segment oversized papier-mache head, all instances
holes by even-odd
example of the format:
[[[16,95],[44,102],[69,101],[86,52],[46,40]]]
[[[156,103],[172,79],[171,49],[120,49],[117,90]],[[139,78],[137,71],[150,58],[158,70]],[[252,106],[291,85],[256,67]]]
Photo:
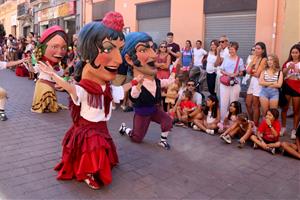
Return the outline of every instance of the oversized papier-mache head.
[[[65,55],[67,51],[67,35],[63,29],[59,26],[55,25],[45,30],[42,35],[40,39],[35,52],[37,60],[46,60],[53,64],[56,64],[60,62]]]
[[[80,61],[76,68],[75,78],[78,82],[82,78],[91,78],[91,77],[107,81],[113,80],[117,74],[117,70],[119,66],[122,62],[120,51],[124,44],[124,38],[123,29],[124,23],[123,18],[121,14],[117,12],[110,12],[105,15],[104,19],[100,22],[92,22],[84,26],[81,30],[78,36],[78,52],[81,62]]]
[[[154,50],[153,51],[153,46],[154,44],[151,37],[147,33],[141,32],[132,32],[127,35],[125,39],[125,43],[124,47],[122,51],[123,64],[133,67],[133,71],[137,70],[138,74],[143,74],[153,76],[157,75],[156,74],[157,70],[154,64],[157,56]]]

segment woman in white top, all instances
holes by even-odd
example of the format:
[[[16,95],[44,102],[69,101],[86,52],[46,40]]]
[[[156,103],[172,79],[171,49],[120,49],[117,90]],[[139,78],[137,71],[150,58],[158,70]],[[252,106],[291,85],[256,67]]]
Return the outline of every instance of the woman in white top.
[[[5,105],[7,97],[7,93],[6,90],[1,87],[0,88],[0,120],[2,121],[6,121],[7,119],[7,117],[5,113]],[[26,60],[24,57],[24,59],[16,61],[5,62],[1,61],[0,62],[0,70],[11,67],[17,65],[18,65],[24,62],[26,62],[28,61],[27,57]]]
[[[246,102],[246,106],[248,114],[250,120],[253,120],[256,126],[260,125],[259,124],[260,112],[260,104],[259,97],[261,89],[261,85],[259,83],[259,77],[261,73],[265,68],[267,64],[267,54],[266,45],[262,42],[257,42],[255,45],[255,55],[252,60],[250,64],[247,67],[247,75],[252,77],[247,91]]]
[[[238,43],[236,42],[230,42],[229,51],[230,56],[229,57],[225,57],[222,63],[221,68],[221,74],[230,78],[231,79],[229,85],[225,85],[222,81],[222,77],[221,75],[220,82],[220,101],[221,121],[223,122],[224,118],[225,119],[228,108],[231,102],[240,100],[239,99],[240,92],[241,88],[240,85],[240,81],[238,77],[242,74],[245,69],[243,60],[237,55],[237,51],[239,47]]]
[[[215,91],[216,75],[217,77],[216,70],[216,66],[217,52],[217,48],[219,44],[218,40],[212,40],[210,44],[210,50],[208,53],[206,69],[207,75],[207,81],[208,89],[211,95],[216,95]]]

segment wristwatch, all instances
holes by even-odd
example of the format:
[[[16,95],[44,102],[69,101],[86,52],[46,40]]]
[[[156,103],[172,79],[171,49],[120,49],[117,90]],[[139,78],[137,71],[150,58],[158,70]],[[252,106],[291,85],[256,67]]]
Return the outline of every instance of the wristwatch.
[[[272,128],[272,125],[268,125],[269,128]]]

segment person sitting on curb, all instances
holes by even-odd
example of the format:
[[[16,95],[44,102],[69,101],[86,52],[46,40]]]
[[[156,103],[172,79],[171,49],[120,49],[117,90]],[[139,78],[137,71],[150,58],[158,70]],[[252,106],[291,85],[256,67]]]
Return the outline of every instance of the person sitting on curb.
[[[243,147],[245,143],[250,137],[253,133],[254,122],[250,121],[246,113],[241,113],[237,115],[237,121],[228,128],[224,133],[220,135],[220,138],[224,140],[226,143],[231,144],[232,140],[233,137],[238,134],[240,136],[239,143],[238,147],[241,148]]]
[[[300,123],[299,123],[296,133],[296,139],[295,143],[283,142],[281,143],[281,147],[282,147],[284,152],[286,152],[290,155],[294,156],[296,158],[300,159]]]
[[[256,134],[251,136],[250,138],[254,143],[253,147],[255,150],[258,146],[264,150],[268,151],[269,152],[274,155],[275,153],[275,148],[279,148],[280,146],[279,138],[281,129],[279,120],[278,119],[279,115],[279,111],[276,109],[272,108],[267,111],[265,118],[261,123],[259,126]]]

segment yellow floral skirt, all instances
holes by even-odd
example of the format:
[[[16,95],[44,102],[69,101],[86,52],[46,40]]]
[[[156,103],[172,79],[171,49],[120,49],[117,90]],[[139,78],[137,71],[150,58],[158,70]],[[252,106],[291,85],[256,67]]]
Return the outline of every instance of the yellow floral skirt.
[[[54,86],[50,85],[53,83],[43,80],[38,80],[36,83],[34,94],[31,111],[34,112],[40,113],[47,112],[58,112],[59,108],[59,106],[57,102],[57,98]]]

